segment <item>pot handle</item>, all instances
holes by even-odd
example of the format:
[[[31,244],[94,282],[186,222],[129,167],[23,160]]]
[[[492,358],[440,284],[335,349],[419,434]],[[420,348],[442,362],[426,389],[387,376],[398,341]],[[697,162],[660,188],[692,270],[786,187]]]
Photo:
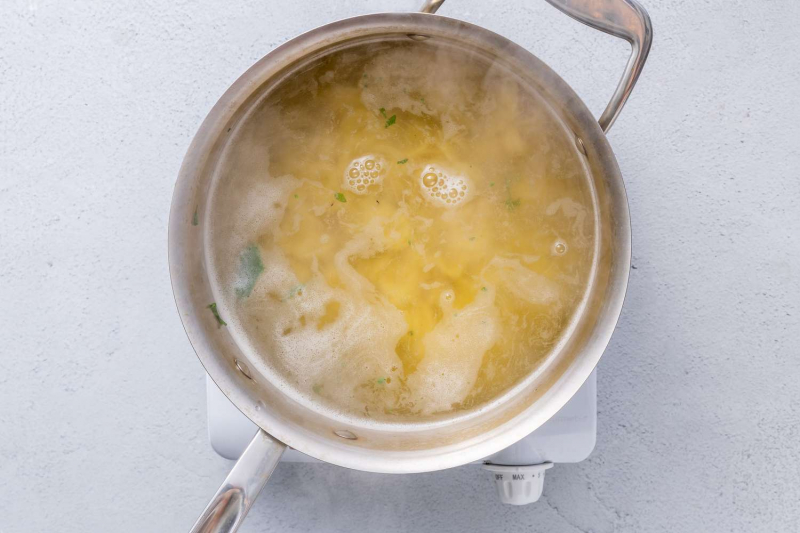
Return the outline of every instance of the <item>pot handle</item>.
[[[260,429],[254,437],[189,533],[232,533],[237,531],[254,501],[267,482],[277,465],[287,446]]]
[[[651,21],[645,9],[636,0],[546,0],[550,4],[571,17],[591,27],[628,41],[631,45],[631,54],[619,83],[609,103],[598,121],[603,131],[607,132],[616,119],[630,94],[642,70],[650,50],[653,34]],[[427,13],[435,13],[445,0],[426,0],[420,11]]]

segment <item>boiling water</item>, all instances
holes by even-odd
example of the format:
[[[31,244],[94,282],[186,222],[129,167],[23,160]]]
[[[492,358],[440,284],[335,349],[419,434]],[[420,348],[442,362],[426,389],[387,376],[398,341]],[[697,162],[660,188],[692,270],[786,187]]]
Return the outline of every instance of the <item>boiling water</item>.
[[[398,420],[468,409],[490,400],[535,370],[558,340],[582,298],[590,274],[594,243],[594,212],[588,180],[573,139],[539,97],[505,69],[483,58],[433,43],[398,42],[349,48],[316,60],[268,93],[233,133],[213,196],[210,239],[221,314],[239,341],[255,353],[261,371],[280,380],[290,393],[351,417]]]

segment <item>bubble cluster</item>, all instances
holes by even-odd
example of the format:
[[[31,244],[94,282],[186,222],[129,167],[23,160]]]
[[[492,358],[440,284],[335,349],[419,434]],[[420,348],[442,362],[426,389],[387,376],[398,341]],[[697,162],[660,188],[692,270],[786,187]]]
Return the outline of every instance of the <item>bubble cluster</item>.
[[[422,187],[432,201],[436,201],[447,206],[455,206],[464,201],[469,191],[469,187],[467,178],[453,175],[448,171],[429,165],[423,171],[421,175],[421,181]]]
[[[379,184],[382,182],[386,167],[385,162],[380,158],[371,155],[367,155],[353,160],[348,166],[344,178],[344,186],[357,194],[365,194],[369,186]]]

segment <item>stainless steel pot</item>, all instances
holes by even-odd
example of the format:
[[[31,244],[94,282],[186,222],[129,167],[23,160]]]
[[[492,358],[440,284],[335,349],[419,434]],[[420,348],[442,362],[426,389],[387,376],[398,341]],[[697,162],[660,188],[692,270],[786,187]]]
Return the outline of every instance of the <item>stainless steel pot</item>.
[[[631,244],[628,207],[622,178],[605,133],[615,120],[641,72],[651,44],[652,32],[648,14],[633,0],[548,0],[553,6],[586,24],[630,42],[633,50],[621,80],[598,123],[572,89],[539,59],[505,38],[474,25],[433,14],[444,0],[428,0],[420,13],[367,15],[335,22],[303,34],[265,56],[234,83],[209,113],[191,144],[180,171],[173,197],[169,227],[169,262],[174,295],[187,334],[203,366],[225,395],[249,418],[261,428],[191,531],[235,531],[274,469],[287,445],[315,458],[341,466],[374,472],[407,473],[445,469],[478,460],[509,446],[538,428],[564,405],[590,375],[608,343],[621,310],[629,272]],[[219,157],[237,124],[259,95],[304,61],[344,45],[376,39],[437,39],[478,51],[506,64],[541,94],[571,132],[588,168],[595,199],[595,266],[585,302],[569,338],[552,353],[546,365],[496,401],[458,417],[403,426],[360,426],[347,424],[292,401],[255,369],[224,327],[220,327],[208,306],[216,300],[207,271],[206,208]]]

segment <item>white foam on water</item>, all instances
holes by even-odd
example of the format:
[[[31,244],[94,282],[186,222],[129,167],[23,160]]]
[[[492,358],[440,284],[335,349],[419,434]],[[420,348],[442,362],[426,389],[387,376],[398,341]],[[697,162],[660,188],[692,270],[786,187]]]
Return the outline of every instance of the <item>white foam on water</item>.
[[[443,291],[440,303],[444,312],[443,318],[423,340],[425,355],[413,374],[408,377],[408,384],[413,393],[416,405],[424,415],[451,410],[453,405],[465,399],[475,383],[485,353],[496,343],[500,331],[498,310],[494,304],[495,290],[488,288],[480,292],[472,303],[459,310],[454,310],[452,306],[453,296],[451,291]]]
[[[426,198],[433,203],[445,207],[456,207],[468,199],[472,189],[470,181],[467,177],[459,176],[452,172],[437,165],[427,165],[421,173],[419,179],[419,183],[422,191]]]
[[[242,250],[254,235],[259,235],[278,226],[283,217],[290,192],[299,186],[301,182],[292,176],[286,175],[265,181],[261,181],[253,184],[249,190],[238,199],[236,208],[226,215],[229,219],[233,230],[226,233],[225,239],[229,239],[229,250]]]
[[[384,159],[378,156],[372,155],[365,155],[352,161],[344,172],[343,181],[342,186],[356,194],[362,195],[379,190],[387,170],[387,165]]]
[[[277,245],[262,251],[266,266],[249,298],[240,305],[241,320],[232,321],[229,326],[238,331],[244,322],[250,322],[264,316],[270,317],[270,321],[259,324],[268,331],[269,347],[252,346],[258,354],[267,348],[272,357],[296,385],[295,390],[314,401],[313,395],[334,398],[338,409],[353,412],[361,412],[366,404],[375,404],[382,396],[390,407],[391,394],[377,395],[371,393],[367,385],[373,384],[385,391],[399,388],[400,380],[390,378],[402,376],[402,364],[395,351],[396,343],[408,329],[402,313],[378,294],[371,283],[350,265],[350,257],[374,254],[382,248],[381,236],[383,229],[381,221],[375,220],[336,253],[336,267],[344,288],[331,288],[317,269],[306,283],[300,284],[283,252]],[[320,323],[331,305],[339,306],[335,320],[328,316],[325,324]],[[263,370],[270,371],[269,364],[263,361]],[[250,340],[244,330],[239,338]]]

